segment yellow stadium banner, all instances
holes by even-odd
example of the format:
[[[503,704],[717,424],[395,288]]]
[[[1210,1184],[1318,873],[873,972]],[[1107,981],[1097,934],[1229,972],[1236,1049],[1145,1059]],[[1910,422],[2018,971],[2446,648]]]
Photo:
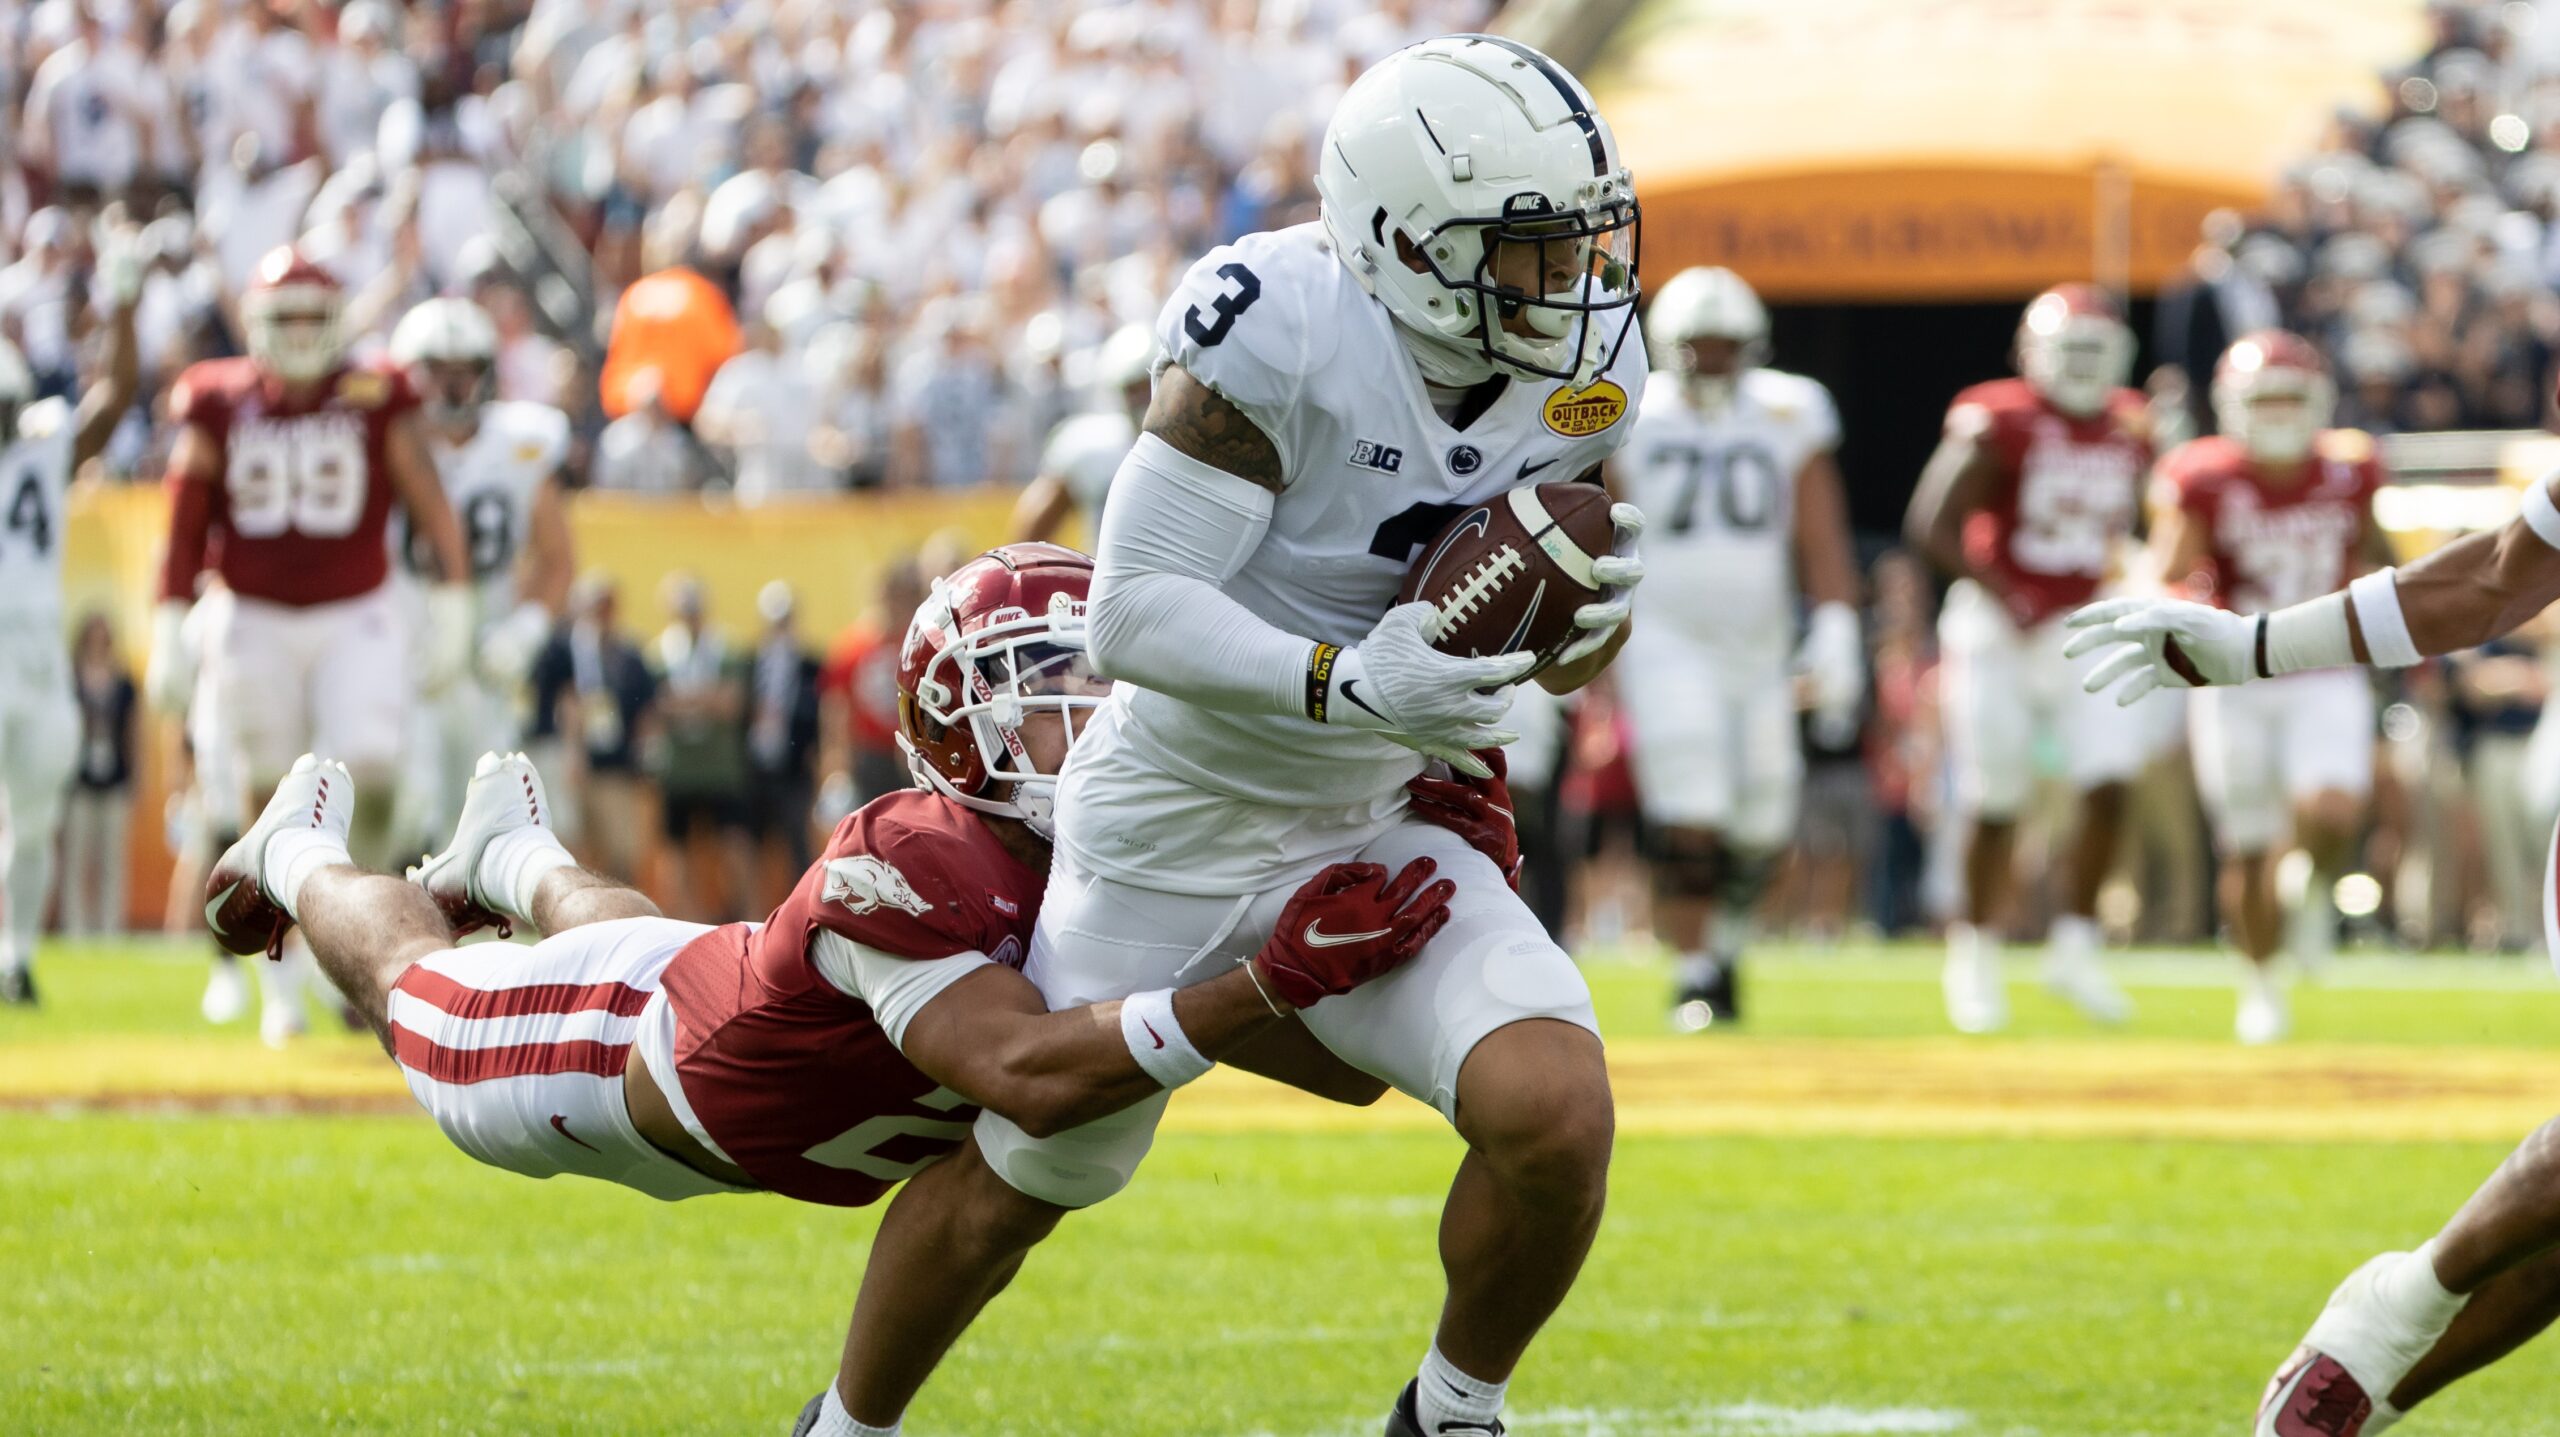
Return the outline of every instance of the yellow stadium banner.
[[[571,498],[570,513],[579,569],[608,573],[621,585],[623,625],[643,641],[666,621],[658,590],[668,576],[679,571],[698,575],[708,591],[713,620],[741,639],[758,631],[757,592],[777,577],[797,589],[802,638],[819,651],[868,607],[886,567],[928,547],[961,559],[1003,540],[1016,495],[1011,489],[831,496],[741,508],[718,499],[582,493]],[[144,661],[167,527],[166,499],[159,487],[89,485],[74,489],[66,535],[66,600],[73,623],[92,611],[108,613],[138,676]],[[131,858],[130,917],[141,927],[160,925],[172,859],[164,838],[165,776],[177,742],[176,725],[162,722],[142,746]]]
[[[2232,0],[2214,5],[2065,0],[1642,0],[1583,69],[1618,136],[1645,209],[1643,264],[1652,276],[1697,263],[1732,266],[1770,297],[1791,301],[1979,300],[2023,295],[2060,280],[2093,278],[2149,292],[2178,271],[2211,207],[2254,204],[2284,165],[2312,153],[2337,107],[2377,108],[2380,70],[2415,59],[2425,46],[2424,0]]]

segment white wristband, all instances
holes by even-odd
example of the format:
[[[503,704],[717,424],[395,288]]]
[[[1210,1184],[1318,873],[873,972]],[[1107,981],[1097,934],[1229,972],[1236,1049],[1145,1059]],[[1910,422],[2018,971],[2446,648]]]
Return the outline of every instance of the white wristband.
[[[2560,477],[2560,472],[2535,479],[2527,488],[2521,500],[2520,517],[2547,546],[2560,550],[2560,505],[2556,505],[2549,493],[2549,486],[2553,478]]]
[[[2347,619],[2347,597],[2341,593],[2333,593],[2267,614],[2264,619],[2262,675],[2269,677],[2312,669],[2348,666],[2354,662]]]
[[[1174,1013],[1172,988],[1137,993],[1122,1000],[1121,1023],[1124,1040],[1139,1067],[1166,1089],[1178,1088],[1208,1072],[1215,1064],[1198,1052],[1180,1026]]]
[[[2412,638],[2396,590],[2396,569],[2386,568],[2359,577],[2348,587],[2370,661],[2377,667],[2400,668],[2418,664],[2423,657]]]

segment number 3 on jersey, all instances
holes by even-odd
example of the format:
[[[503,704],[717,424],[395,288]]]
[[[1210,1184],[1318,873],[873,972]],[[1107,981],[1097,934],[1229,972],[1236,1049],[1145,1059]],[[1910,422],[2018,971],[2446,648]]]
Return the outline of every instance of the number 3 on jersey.
[[[1192,340],[1203,347],[1214,346],[1225,339],[1238,318],[1259,298],[1262,289],[1260,279],[1242,263],[1230,262],[1219,267],[1217,275],[1235,286],[1233,294],[1222,292],[1213,297],[1210,306],[1217,318],[1205,323],[1200,306],[1194,305],[1187,309],[1183,321],[1185,330]]]
[[[305,424],[231,436],[226,478],[231,528],[244,538],[272,538],[291,530],[311,537],[334,538],[353,532],[365,509],[367,479],[362,431],[333,425]]]

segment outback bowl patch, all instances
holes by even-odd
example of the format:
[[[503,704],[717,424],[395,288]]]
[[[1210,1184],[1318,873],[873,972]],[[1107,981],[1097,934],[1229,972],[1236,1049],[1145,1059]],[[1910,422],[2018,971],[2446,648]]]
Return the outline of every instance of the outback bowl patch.
[[[1625,391],[1614,382],[1602,379],[1581,390],[1559,389],[1544,406],[1544,421],[1552,431],[1569,438],[1582,438],[1598,433],[1618,421],[1626,411],[1628,403]]]

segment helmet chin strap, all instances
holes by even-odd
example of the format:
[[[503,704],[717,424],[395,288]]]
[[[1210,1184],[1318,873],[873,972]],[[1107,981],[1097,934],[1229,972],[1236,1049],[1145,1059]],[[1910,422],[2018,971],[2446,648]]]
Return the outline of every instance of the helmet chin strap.
[[[1479,350],[1456,343],[1438,335],[1423,332],[1398,320],[1394,327],[1406,350],[1427,382],[1450,388],[1467,388],[1484,382],[1502,371]]]

